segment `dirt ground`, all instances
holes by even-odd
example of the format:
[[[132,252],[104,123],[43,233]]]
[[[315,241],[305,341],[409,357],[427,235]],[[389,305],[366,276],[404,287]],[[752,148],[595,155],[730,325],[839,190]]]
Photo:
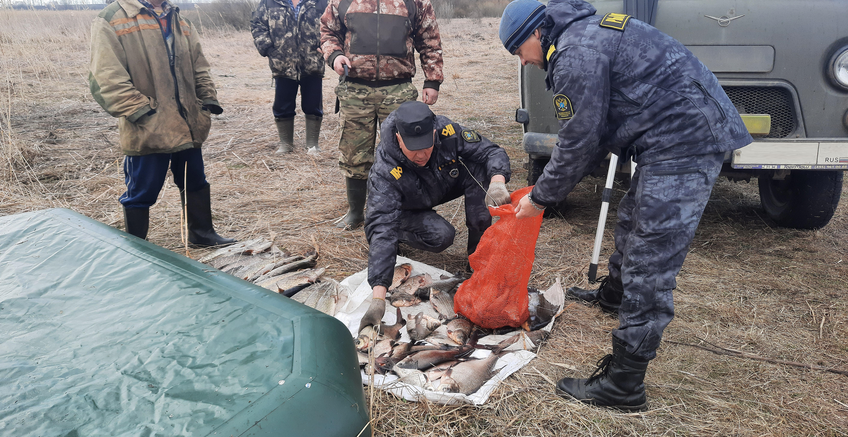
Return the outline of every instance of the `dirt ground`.
[[[848,377],[827,370],[848,371],[848,276],[848,189],[831,224],[817,232],[778,228],[767,218],[759,204],[756,183],[734,183],[724,180],[718,182],[677,283],[675,319],[667,329],[657,359],[650,363],[646,381],[650,409],[643,413],[625,414],[586,406],[555,396],[552,383],[567,375],[589,376],[597,360],[611,350],[610,332],[618,323],[595,308],[570,304],[535,360],[503,383],[486,405],[476,407],[404,402],[382,392],[372,393],[375,436],[731,435],[738,436],[848,435]],[[207,177],[211,184],[216,228],[223,235],[244,239],[264,237],[293,252],[304,252],[316,241],[321,250],[319,265],[327,267],[328,275],[339,280],[366,267],[367,245],[363,231],[339,231],[332,225],[346,210],[343,179],[337,167],[338,117],[332,113],[337,75],[328,70],[324,88],[325,116],[320,153],[313,156],[303,150],[303,117],[296,119],[298,152],[284,156],[274,155],[276,134],[270,109],[273,93],[268,65],[255,51],[249,33],[206,28],[202,41],[225,112],[213,118],[212,132],[204,147]],[[89,23],[96,12],[0,12],[0,177],[0,216],[54,207],[69,208],[107,224],[122,228],[122,213],[117,199],[124,189],[116,121],[102,111],[89,95],[87,80]],[[446,76],[434,111],[477,130],[507,149],[512,161],[511,191],[526,185],[520,126],[511,120],[518,104],[517,61],[504,51],[497,38],[497,19],[458,19],[441,22]],[[603,180],[588,178],[570,195],[566,211],[543,222],[530,286],[546,289],[559,276],[565,286],[584,285],[596,227]],[[179,195],[169,180],[151,214],[149,241],[180,253]],[[458,228],[456,243],[443,254],[413,253],[412,258],[452,272],[464,267],[465,233],[461,200],[437,209]],[[618,184],[607,226],[601,269],[611,251],[616,202],[627,187]],[[190,250],[195,260],[209,251]]]

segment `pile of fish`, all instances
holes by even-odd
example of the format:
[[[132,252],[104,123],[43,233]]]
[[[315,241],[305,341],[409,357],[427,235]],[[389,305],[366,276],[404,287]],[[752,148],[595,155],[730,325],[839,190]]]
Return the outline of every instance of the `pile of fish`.
[[[437,392],[472,394],[494,375],[497,361],[511,351],[537,347],[546,337],[549,331],[541,329],[553,320],[563,308],[564,298],[561,287],[542,292],[529,289],[531,317],[517,333],[514,327],[500,330],[488,330],[478,327],[454,311],[454,296],[459,286],[466,278],[462,276],[442,277],[435,280],[428,274],[413,275],[411,264],[401,264],[395,267],[393,282],[385,299],[393,306],[388,311],[395,323],[383,323],[377,327],[365,327],[356,338],[356,347],[359,352],[360,363],[368,374],[395,374],[400,382]],[[484,358],[471,358],[472,353],[484,349],[492,351]],[[499,339],[490,342],[487,337]],[[511,334],[504,339],[503,333]]]
[[[318,252],[317,247],[303,255],[295,255],[282,251],[270,241],[259,238],[238,243],[218,250],[199,259],[199,261],[222,271],[260,286],[285,295],[289,297],[309,286],[323,281],[319,281],[326,268],[315,268]]]

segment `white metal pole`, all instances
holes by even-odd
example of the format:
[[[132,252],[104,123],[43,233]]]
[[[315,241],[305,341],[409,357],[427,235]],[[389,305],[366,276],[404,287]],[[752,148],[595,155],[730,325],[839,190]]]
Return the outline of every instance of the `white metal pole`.
[[[596,282],[598,264],[600,252],[606,220],[608,212],[614,178],[618,161],[618,155],[611,154],[609,162],[609,167],[604,190],[602,196],[602,202],[592,257],[588,273],[588,278],[591,283]]]

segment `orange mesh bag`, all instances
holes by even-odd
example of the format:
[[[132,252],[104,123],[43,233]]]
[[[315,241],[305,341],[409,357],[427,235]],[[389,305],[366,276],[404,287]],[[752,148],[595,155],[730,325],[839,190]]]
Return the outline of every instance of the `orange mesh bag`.
[[[491,215],[501,217],[484,234],[475,252],[468,259],[474,272],[472,277],[462,283],[454,298],[455,311],[479,326],[490,329],[508,326],[519,327],[529,318],[528,283],[535,257],[535,247],[543,216],[519,220],[515,218],[515,209],[520,199],[530,192],[532,185],[511,193],[511,204],[490,208]]]

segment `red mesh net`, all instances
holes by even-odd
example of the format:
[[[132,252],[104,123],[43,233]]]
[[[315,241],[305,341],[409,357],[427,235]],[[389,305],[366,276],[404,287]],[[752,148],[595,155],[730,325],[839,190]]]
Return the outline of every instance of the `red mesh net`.
[[[493,215],[500,217],[484,234],[475,252],[469,258],[470,264],[474,272],[471,278],[462,283],[454,298],[455,310],[477,325],[485,328],[518,327],[528,319],[528,283],[535,257],[535,247],[543,217],[542,213],[533,218],[519,220],[515,218],[515,208],[521,198],[530,192],[532,185],[511,193],[511,204],[489,209]]]

